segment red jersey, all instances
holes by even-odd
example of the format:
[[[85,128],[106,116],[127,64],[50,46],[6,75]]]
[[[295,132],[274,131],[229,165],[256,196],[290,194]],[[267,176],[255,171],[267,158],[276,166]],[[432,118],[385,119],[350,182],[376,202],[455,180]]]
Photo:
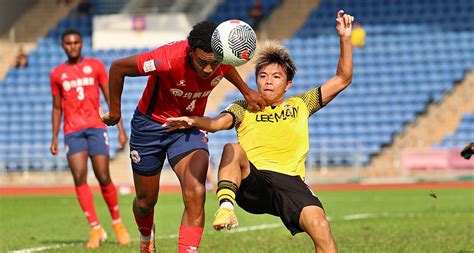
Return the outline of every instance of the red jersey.
[[[80,63],[72,65],[68,65],[64,63],[59,65],[51,72],[50,76],[51,88],[53,96],[61,95],[62,110],[64,114],[64,134],[66,134],[87,128],[106,128],[99,115],[98,110],[100,106],[99,85],[104,85],[108,83],[108,78],[104,64],[100,61],[92,58],[88,58],[84,57]]]
[[[151,51],[139,55],[137,63],[137,67],[142,75],[149,75],[146,88],[138,105],[138,109],[142,114],[151,116],[153,120],[164,123],[168,117],[190,116],[203,116],[209,95],[214,88],[220,81],[231,66],[221,64],[209,78],[203,79],[198,74],[193,68],[190,61],[188,41],[184,40],[168,44]]]

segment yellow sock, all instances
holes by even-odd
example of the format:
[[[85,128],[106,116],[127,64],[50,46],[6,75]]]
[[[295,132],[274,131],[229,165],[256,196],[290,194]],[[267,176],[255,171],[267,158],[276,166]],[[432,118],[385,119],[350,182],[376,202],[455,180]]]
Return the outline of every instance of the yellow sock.
[[[226,201],[228,201],[232,203],[232,205],[235,205],[235,199],[236,191],[238,190],[238,186],[234,183],[230,181],[224,180],[222,180],[218,182],[217,196],[219,203],[220,204],[221,204]]]

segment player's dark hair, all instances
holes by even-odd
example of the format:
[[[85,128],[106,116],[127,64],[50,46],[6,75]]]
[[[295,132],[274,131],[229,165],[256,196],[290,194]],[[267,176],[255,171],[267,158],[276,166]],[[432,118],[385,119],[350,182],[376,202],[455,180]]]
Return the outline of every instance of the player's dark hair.
[[[191,51],[193,51],[198,48],[208,53],[213,52],[211,46],[211,41],[212,35],[215,29],[218,25],[215,22],[211,21],[202,21],[193,26],[193,28],[189,34],[187,38]]]
[[[255,70],[256,77],[258,77],[258,73],[265,67],[271,64],[275,63],[281,66],[286,73],[288,81],[292,81],[294,77],[297,70],[295,65],[289,53],[285,47],[275,41],[269,41],[264,44],[261,49],[256,58],[255,65],[256,63]]]
[[[81,34],[78,30],[72,29],[68,29],[64,31],[61,36],[61,42],[63,42],[65,37],[69,35],[78,35],[82,40],[82,36]]]

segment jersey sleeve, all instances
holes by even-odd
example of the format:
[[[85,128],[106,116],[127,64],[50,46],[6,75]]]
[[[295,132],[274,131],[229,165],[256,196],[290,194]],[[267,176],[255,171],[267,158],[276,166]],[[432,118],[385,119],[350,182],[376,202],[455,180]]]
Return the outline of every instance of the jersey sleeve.
[[[321,88],[322,87],[318,87],[308,91],[297,96],[303,100],[307,107],[309,112],[309,116],[310,116],[323,107],[322,101]]]
[[[232,65],[222,64],[220,66],[222,76],[225,76],[228,71],[233,67]]]
[[[235,101],[226,108],[222,113],[228,113],[232,115],[233,119],[233,123],[231,127],[229,129],[237,126],[242,122],[244,118],[245,112],[248,106],[247,102],[244,100],[238,100],[236,101]]]
[[[96,65],[97,71],[97,77],[100,85],[104,85],[108,83],[108,77],[106,68],[103,62],[99,61],[98,60]]]
[[[160,73],[168,71],[170,67],[165,47],[165,45],[154,50],[140,54],[137,61],[137,67],[141,75],[150,75],[154,74],[157,75]]]
[[[57,96],[61,94],[60,93],[59,85],[56,80],[56,77],[54,69],[50,74],[50,82],[52,94],[53,96]]]

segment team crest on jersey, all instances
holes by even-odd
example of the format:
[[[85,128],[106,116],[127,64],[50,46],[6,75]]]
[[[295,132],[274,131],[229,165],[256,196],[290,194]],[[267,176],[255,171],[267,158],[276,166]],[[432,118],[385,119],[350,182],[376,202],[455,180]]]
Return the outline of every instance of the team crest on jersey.
[[[139,164],[141,160],[141,158],[138,152],[139,151],[134,150],[133,149],[130,153],[131,160],[136,164]]]
[[[85,65],[87,66],[84,66],[82,70],[84,74],[90,74],[92,73],[92,69],[89,65]]]
[[[182,87],[186,86],[185,80],[180,80],[178,84],[176,85],[178,86],[182,86]]]
[[[183,96],[184,92],[182,90],[174,88],[171,88],[170,90],[173,95],[179,97]]]
[[[65,73],[64,72],[61,76],[61,80],[67,79],[68,77],[69,76]]]
[[[219,76],[221,75],[217,76],[211,81],[210,85],[214,87],[222,80],[223,76]]]

